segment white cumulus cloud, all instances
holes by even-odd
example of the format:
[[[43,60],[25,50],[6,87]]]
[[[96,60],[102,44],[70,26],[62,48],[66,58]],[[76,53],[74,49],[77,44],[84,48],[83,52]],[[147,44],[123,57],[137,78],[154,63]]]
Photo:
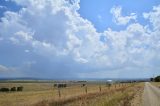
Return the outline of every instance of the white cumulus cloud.
[[[132,13],[128,16],[123,16],[122,13],[122,7],[118,6],[114,6],[110,11],[111,14],[113,14],[113,19],[112,20],[118,25],[124,25],[128,24],[131,20],[136,20],[137,16],[135,13]]]
[[[0,59],[1,57],[0,63],[9,64],[16,67],[19,66],[21,71],[21,75],[36,76],[59,77],[57,76],[66,77],[68,76],[77,77],[80,75],[80,77],[89,75],[89,73],[93,73],[91,75],[96,76],[99,71],[105,74],[110,73],[110,75],[115,74],[118,78],[118,75],[125,70],[128,72],[135,71],[142,71],[139,69],[156,70],[160,69],[156,66],[160,65],[160,55],[158,55],[160,46],[159,32],[160,28],[155,24],[158,23],[159,14],[158,16],[159,11],[159,6],[155,6],[151,12],[144,14],[145,18],[149,19],[153,26],[154,31],[149,27],[142,25],[138,22],[129,24],[128,23],[132,20],[136,20],[137,15],[133,13],[129,14],[129,16],[122,16],[122,7],[114,7],[110,10],[114,17],[113,20],[119,25],[128,25],[124,30],[116,31],[110,28],[107,29],[103,32],[99,33],[94,26],[89,20],[82,18],[78,12],[76,12],[80,9],[79,0],[68,1],[66,0],[11,0],[23,7],[17,12],[6,11],[1,19],[0,24]],[[0,65],[1,69],[6,70],[6,67]],[[103,74],[98,74],[100,78],[101,77],[105,77],[105,75],[101,76]],[[100,40],[102,36],[104,40]]]

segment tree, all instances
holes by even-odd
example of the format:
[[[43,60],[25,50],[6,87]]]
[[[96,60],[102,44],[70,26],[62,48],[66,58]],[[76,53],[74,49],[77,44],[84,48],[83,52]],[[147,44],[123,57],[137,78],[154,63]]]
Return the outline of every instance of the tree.
[[[160,82],[160,76],[156,76],[158,77],[155,77],[155,80],[154,78],[155,82]]]
[[[154,78],[150,78],[150,81],[154,81]]]

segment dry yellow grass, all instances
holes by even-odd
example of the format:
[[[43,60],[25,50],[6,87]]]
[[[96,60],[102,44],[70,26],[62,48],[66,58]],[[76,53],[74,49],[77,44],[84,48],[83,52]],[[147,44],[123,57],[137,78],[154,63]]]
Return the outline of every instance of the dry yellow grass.
[[[54,93],[53,95],[53,90],[50,89],[52,89],[50,85],[51,84],[45,83],[0,83],[0,87],[9,87],[18,86],[22,86],[24,87],[24,91],[22,92],[14,92],[2,93],[1,91],[0,96],[0,104],[3,106],[19,106],[27,104],[32,104],[45,99],[49,99],[49,98],[53,97]]]
[[[151,84],[160,88],[160,82],[151,82]]]
[[[29,105],[34,104],[43,100],[55,100],[59,99],[58,92],[57,88],[55,88],[53,87],[53,83],[0,83],[0,87],[8,87],[10,88],[14,86],[22,86],[24,87],[24,91],[22,92],[18,92],[0,93],[0,102],[1,106],[7,106],[11,105],[14,106]],[[65,88],[60,89],[61,93],[61,98],[68,98],[72,96],[76,96],[81,94],[85,94],[85,87],[80,87],[80,85],[75,85],[77,86],[73,86]],[[88,93],[93,92],[99,91],[98,90],[99,86],[97,85],[90,85],[86,88],[88,88]]]
[[[47,103],[51,103],[54,101],[64,100],[64,101],[68,99],[83,95],[86,95],[85,88],[86,87],[82,87],[79,85],[71,86],[66,88],[62,88],[60,89],[61,93],[61,97],[59,99],[58,93],[58,89],[53,87],[53,83],[0,83],[0,87],[9,87],[18,86],[22,86],[24,87],[24,91],[22,92],[14,92],[4,93],[0,93],[0,105],[3,106],[28,106],[40,103],[43,103],[40,101],[46,101]],[[91,96],[93,96],[96,94],[96,95],[98,94],[100,96],[97,96],[98,97],[102,96],[100,95],[99,94],[99,85],[97,84],[87,84],[88,94],[95,94]],[[116,89],[114,84],[110,89],[104,85],[101,85],[101,89],[102,89],[101,93],[104,92],[110,91],[122,88],[123,86],[116,85]],[[98,99],[95,97],[93,98],[91,99],[94,101],[100,100],[104,100],[102,99]],[[80,104],[84,102],[80,101],[76,101],[74,102]],[[91,102],[93,103],[95,102]],[[85,99],[84,100],[85,102]]]
[[[139,93],[139,91],[143,91],[144,84],[142,83],[139,84],[137,84],[133,86],[128,87],[124,87],[121,89],[117,88],[116,90],[110,90],[110,92],[106,93],[108,94],[98,96],[94,98],[84,98],[79,100],[65,105],[66,106],[141,106],[140,103],[141,105],[142,100],[141,102],[141,97],[139,98],[137,98],[137,93]],[[139,104],[139,105],[135,105],[135,104]]]

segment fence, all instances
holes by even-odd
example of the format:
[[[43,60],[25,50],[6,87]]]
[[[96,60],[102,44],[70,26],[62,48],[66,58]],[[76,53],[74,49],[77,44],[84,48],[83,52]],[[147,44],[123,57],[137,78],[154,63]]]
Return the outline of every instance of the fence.
[[[70,86],[65,88],[59,88],[55,87],[53,88],[54,90],[55,95],[59,97],[59,98],[75,95],[79,95],[92,93],[99,92],[103,92],[109,90],[117,89],[129,86],[131,84],[124,84],[118,83],[120,84],[106,85],[107,84],[99,85],[93,85],[91,84],[83,86],[77,85]]]

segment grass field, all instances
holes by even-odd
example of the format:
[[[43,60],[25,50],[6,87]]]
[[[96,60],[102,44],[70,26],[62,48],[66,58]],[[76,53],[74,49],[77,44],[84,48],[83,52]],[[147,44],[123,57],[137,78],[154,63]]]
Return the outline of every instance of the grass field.
[[[153,82],[150,84],[154,84],[152,85],[156,86],[160,88],[160,82]]]
[[[140,83],[134,84],[119,84],[113,85],[110,87],[106,87],[106,85],[104,84],[97,84],[91,83],[93,84],[87,84],[87,94],[86,91],[86,87],[81,87],[81,85],[79,84],[72,85],[66,88],[61,88],[60,91],[61,97],[59,97],[59,94],[58,89],[53,87],[53,83],[0,83],[0,87],[4,87],[23,86],[24,88],[25,89],[21,92],[12,92],[0,93],[0,102],[1,106],[31,106],[29,105],[38,106],[87,106],[117,106],[117,104],[121,105],[123,106],[126,102],[124,101],[127,101],[127,105],[131,103],[128,101],[132,101],[133,98],[136,93],[136,91],[142,87],[143,87],[143,84],[138,84]],[[100,86],[101,88],[101,93],[100,90]]]

